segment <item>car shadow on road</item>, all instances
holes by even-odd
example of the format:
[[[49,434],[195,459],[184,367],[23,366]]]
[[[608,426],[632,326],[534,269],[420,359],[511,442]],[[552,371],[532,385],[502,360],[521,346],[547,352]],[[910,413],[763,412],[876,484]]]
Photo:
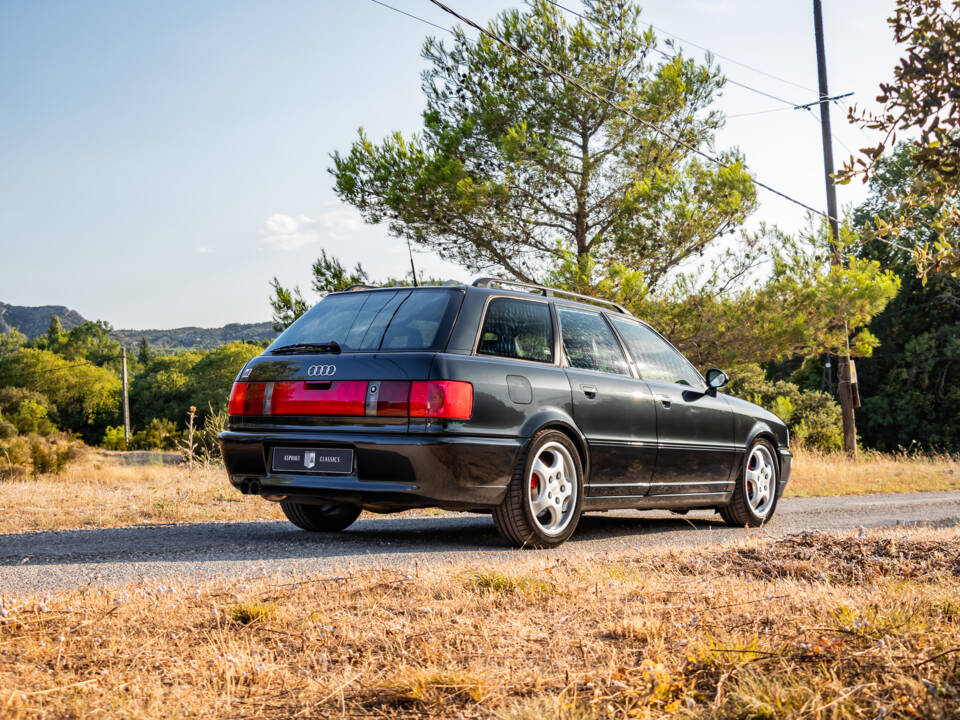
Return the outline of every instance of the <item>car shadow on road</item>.
[[[360,520],[344,532],[336,534],[306,533],[285,522],[200,523],[32,533],[0,536],[0,566],[159,562],[243,561],[421,554],[429,553],[508,554],[516,551],[497,533],[489,515],[450,514],[441,516],[393,516]],[[588,551],[614,538],[618,550],[652,544],[665,533],[691,533],[723,526],[715,516],[685,517],[652,517],[639,513],[609,515],[585,515],[576,533],[563,547],[575,552]]]

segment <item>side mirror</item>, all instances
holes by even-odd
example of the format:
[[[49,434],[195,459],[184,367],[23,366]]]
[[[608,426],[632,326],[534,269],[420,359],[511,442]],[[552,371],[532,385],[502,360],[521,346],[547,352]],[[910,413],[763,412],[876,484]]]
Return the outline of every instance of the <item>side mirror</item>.
[[[711,394],[716,395],[717,391],[729,382],[729,377],[721,369],[713,368],[706,373],[706,381]]]

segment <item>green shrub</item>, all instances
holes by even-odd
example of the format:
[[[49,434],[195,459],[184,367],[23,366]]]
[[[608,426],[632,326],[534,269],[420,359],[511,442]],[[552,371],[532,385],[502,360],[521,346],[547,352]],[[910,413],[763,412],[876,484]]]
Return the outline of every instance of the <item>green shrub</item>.
[[[802,390],[794,383],[782,380],[776,381],[769,380],[760,366],[752,364],[741,366],[730,373],[731,381],[727,389],[731,395],[750,401],[778,415],[789,427],[792,440],[801,445],[824,451],[837,451],[842,449],[842,432],[840,408],[831,396],[820,391]]]
[[[56,426],[50,417],[52,405],[47,397],[41,393],[20,387],[9,386],[0,388],[0,415],[4,416],[6,421],[14,425],[20,434],[32,434],[49,435],[57,431]]]
[[[135,433],[131,438],[130,448],[142,450],[172,450],[177,448],[178,430],[176,425],[173,421],[163,418],[153,418],[144,429]]]
[[[126,449],[126,444],[124,436],[124,430],[123,426],[107,426],[104,436],[101,442],[101,447],[110,450],[118,451]]]
[[[36,434],[46,436],[56,431],[56,426],[49,420],[46,407],[33,399],[25,399],[20,404],[15,413],[10,416],[10,420],[16,427],[20,434]]]

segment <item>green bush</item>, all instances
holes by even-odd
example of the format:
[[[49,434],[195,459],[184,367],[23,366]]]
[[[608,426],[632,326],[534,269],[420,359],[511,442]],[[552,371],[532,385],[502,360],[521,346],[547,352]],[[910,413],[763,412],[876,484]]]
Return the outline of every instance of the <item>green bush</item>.
[[[769,380],[761,367],[754,364],[742,366],[730,373],[731,381],[727,390],[731,395],[750,401],[778,415],[789,427],[792,440],[801,445],[824,451],[839,451],[843,446],[840,408],[830,395],[819,391],[802,390],[794,383],[782,380],[776,381]]]
[[[130,448],[141,450],[173,450],[177,448],[178,432],[177,426],[173,421],[163,418],[153,418],[144,429],[135,433],[131,438]]]
[[[122,450],[126,449],[126,444],[124,436],[124,430],[123,426],[107,426],[103,439],[100,446],[109,450]]]
[[[50,417],[53,407],[49,399],[41,393],[22,387],[8,386],[0,388],[0,415],[4,416],[5,420],[14,425],[19,434],[32,434],[49,435],[58,430]]]

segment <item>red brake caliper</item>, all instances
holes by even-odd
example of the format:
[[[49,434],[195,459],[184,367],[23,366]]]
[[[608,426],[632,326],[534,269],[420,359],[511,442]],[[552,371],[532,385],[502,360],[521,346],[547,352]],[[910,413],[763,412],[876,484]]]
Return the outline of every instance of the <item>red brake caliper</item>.
[[[532,495],[537,487],[537,478],[535,474],[531,474],[530,483],[530,489]]]

